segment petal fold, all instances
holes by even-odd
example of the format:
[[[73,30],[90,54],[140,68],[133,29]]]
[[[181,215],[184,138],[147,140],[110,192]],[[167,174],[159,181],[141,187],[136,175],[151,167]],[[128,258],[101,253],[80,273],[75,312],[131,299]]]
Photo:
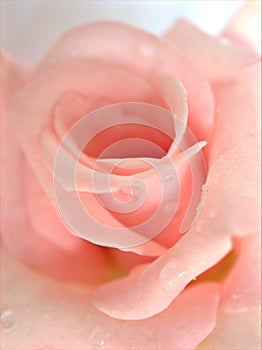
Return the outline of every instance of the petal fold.
[[[3,311],[2,318],[8,326],[2,329],[1,343],[4,348],[16,350],[39,349],[91,349],[100,348],[122,350],[185,350],[194,350],[199,343],[214,329],[216,320],[216,312],[219,301],[219,285],[215,283],[204,283],[188,289],[179,296],[166,311],[156,316],[140,321],[123,321],[106,316],[93,307],[89,300],[88,292],[86,286],[81,289],[44,278],[23,266],[11,257],[2,253],[1,294],[5,298],[1,298]],[[147,297],[144,293],[143,298]]]

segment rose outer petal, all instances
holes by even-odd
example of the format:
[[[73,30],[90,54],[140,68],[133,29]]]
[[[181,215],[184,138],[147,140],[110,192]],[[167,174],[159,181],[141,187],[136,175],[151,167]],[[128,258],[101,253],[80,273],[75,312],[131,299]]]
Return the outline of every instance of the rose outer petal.
[[[261,238],[260,234],[257,233],[241,238],[241,245],[238,259],[229,274],[223,282],[222,295],[220,306],[224,311],[231,312],[242,312],[259,309],[261,308]]]
[[[226,29],[224,34],[233,40],[245,46],[249,45],[254,48],[261,53],[261,0],[255,0],[253,1],[245,1],[238,11],[233,17]]]
[[[219,350],[223,350],[227,349],[234,350],[261,350],[261,310],[254,310],[242,312],[230,312],[223,310],[218,310],[216,326],[214,330],[195,350],[208,350],[212,349]]]
[[[238,260],[232,268],[222,285],[222,298],[220,302],[220,306],[218,312],[216,326],[214,330],[197,348],[197,350],[218,349],[223,349],[243,350],[250,349],[259,350],[261,347],[261,238],[260,234],[255,233],[239,239],[240,246],[237,252],[239,256]]]
[[[1,150],[1,202],[3,206],[3,212],[1,216],[1,233],[3,241],[14,255],[19,257],[30,266],[42,272],[61,279],[93,283],[105,280],[107,261],[100,248],[96,247],[73,236],[61,224],[55,225],[55,212],[39,185],[34,174],[26,162],[16,138],[13,128],[6,115],[6,107],[10,99],[16,90],[24,85],[28,77],[27,68],[13,61],[8,56],[1,56],[1,91],[5,92],[1,96],[1,129],[3,146]],[[92,270],[90,266],[90,260],[92,260]]]
[[[103,314],[93,307],[89,300],[89,296],[86,290],[78,290],[71,286],[46,279],[23,266],[3,251],[2,261],[1,306],[3,311],[1,321],[4,326],[1,333],[1,345],[6,349],[20,350],[35,349],[89,349],[100,348],[119,350],[141,349],[156,350],[192,350],[215,328],[216,311],[219,300],[219,285],[215,283],[202,283],[183,292],[170,306],[165,312],[151,318],[141,321],[123,321],[114,319]]]
[[[239,46],[235,45],[227,39],[219,37],[215,38],[210,36],[202,31],[193,24],[185,20],[180,20],[166,33],[165,37],[177,46],[181,48],[192,60],[198,68],[212,84],[216,82],[225,82],[231,78],[235,78],[238,70],[245,65],[252,63],[258,59],[258,55],[252,51]]]

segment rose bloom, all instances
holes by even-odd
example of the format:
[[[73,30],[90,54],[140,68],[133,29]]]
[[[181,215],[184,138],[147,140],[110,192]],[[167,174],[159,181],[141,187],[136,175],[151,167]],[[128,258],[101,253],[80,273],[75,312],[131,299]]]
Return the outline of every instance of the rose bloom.
[[[101,22],[84,25],[65,34],[36,68],[28,67],[3,53],[1,59],[2,173],[2,263],[2,331],[1,344],[3,349],[181,349],[260,349],[260,343],[260,219],[259,109],[260,103],[260,58],[247,32],[243,33],[241,23],[248,23],[250,12],[249,4],[239,12],[221,38],[208,36],[186,21],[179,21],[161,38],[121,23]],[[76,172],[76,187],[73,192],[67,177],[74,158],[74,140],[65,147],[62,141],[67,132],[85,116],[92,115],[90,130],[100,122],[95,113],[105,106],[129,102],[159,106],[157,111],[167,111],[186,127],[171,138],[159,129],[123,124],[97,134],[82,152]],[[123,229],[129,240],[132,227],[148,221],[161,207],[172,209],[173,190],[178,199],[177,207],[171,220],[159,230],[159,235],[143,232],[146,237],[140,245],[108,244],[95,244],[102,232],[80,232],[81,238],[68,226],[60,213],[52,175],[66,194],[76,192],[85,208],[102,228]],[[90,173],[102,174],[101,166],[114,163],[115,158],[121,162],[113,168],[111,175],[114,197],[120,207],[130,203],[132,181],[142,179],[147,190],[145,202],[136,210],[124,212],[106,206],[108,193],[90,182]],[[62,143],[64,154],[63,170],[53,174],[57,152]],[[163,156],[140,147],[139,138],[155,144],[164,152]],[[122,141],[132,137],[132,149],[126,157]],[[100,153],[115,144],[119,145],[101,160]],[[160,197],[165,181],[170,197]],[[162,119],[160,124],[169,129],[171,121]],[[163,169],[164,179],[152,170]],[[189,222],[181,232],[185,216]],[[169,171],[170,163],[174,172]]]

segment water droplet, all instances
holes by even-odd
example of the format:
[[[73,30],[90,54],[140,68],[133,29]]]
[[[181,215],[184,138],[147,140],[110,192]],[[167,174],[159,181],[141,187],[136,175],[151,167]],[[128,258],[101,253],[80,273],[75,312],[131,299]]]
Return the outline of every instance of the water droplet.
[[[165,177],[165,181],[170,182],[173,180],[174,176],[173,174],[169,174]]]
[[[15,323],[13,312],[11,310],[8,310],[4,311],[1,315],[1,325],[3,328],[7,328],[7,329],[11,328],[14,324],[14,321]]]
[[[250,128],[249,131],[250,135],[253,136],[255,135],[255,129],[254,128]]]
[[[100,349],[104,347],[105,343],[105,341],[104,340],[100,340],[96,343],[93,343],[94,350],[95,349]]]
[[[183,264],[178,260],[173,260],[164,266],[160,272],[159,277],[159,282],[163,289],[168,290],[176,288],[181,289],[179,288],[184,288],[188,281],[188,272],[186,266]]]

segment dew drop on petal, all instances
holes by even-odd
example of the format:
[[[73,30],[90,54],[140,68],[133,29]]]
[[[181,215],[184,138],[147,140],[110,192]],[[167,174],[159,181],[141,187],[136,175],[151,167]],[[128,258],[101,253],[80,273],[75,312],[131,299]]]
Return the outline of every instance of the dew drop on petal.
[[[96,349],[100,349],[104,348],[105,344],[105,341],[103,340],[99,340],[97,343],[93,344],[93,348]]]
[[[4,328],[8,329],[10,328],[14,325],[15,321],[13,313],[11,310],[5,310],[1,315],[1,326]]]
[[[186,266],[178,260],[172,260],[172,262],[170,262],[162,268],[162,269],[159,274],[159,282],[161,286],[163,289],[168,291],[172,289],[179,288],[184,288],[185,282],[187,282],[189,276],[188,275],[188,271],[187,266]]]

